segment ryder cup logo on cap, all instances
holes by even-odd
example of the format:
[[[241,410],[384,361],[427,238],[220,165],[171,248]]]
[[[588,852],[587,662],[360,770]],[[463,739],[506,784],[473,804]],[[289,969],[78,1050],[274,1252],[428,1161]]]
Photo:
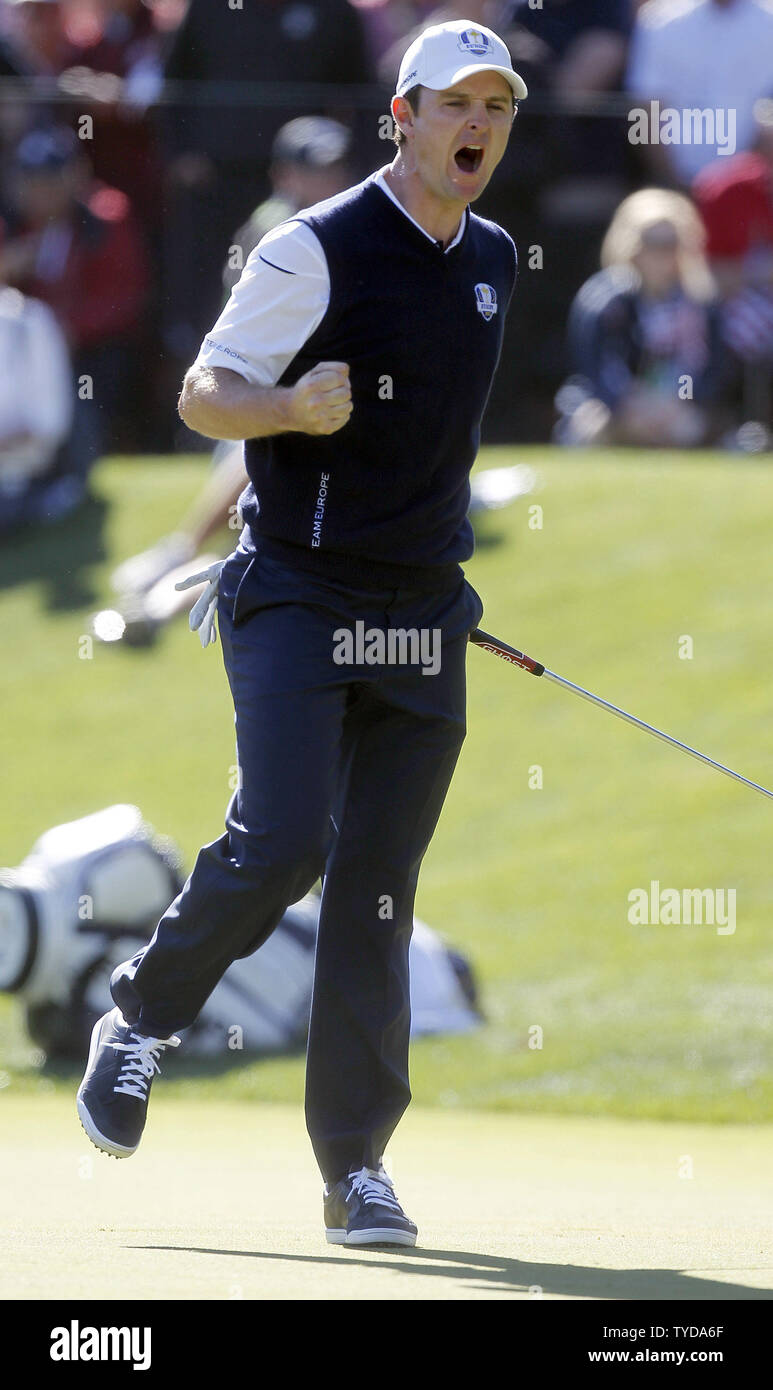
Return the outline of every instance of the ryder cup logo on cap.
[[[510,85],[515,101],[521,100],[528,95],[524,81],[513,69],[508,47],[496,34],[466,19],[427,27],[406,51],[401,64],[396,87],[396,95],[403,96],[412,88],[419,85],[438,91],[445,90],[477,72],[491,71],[499,73]]]
[[[496,312],[498,308],[496,292],[493,287],[485,283],[478,283],[475,287],[476,304],[478,311],[488,323]]]
[[[459,49],[477,56],[481,56],[489,52],[491,47],[490,41],[484,32],[478,29],[466,29],[459,35],[458,44]]]

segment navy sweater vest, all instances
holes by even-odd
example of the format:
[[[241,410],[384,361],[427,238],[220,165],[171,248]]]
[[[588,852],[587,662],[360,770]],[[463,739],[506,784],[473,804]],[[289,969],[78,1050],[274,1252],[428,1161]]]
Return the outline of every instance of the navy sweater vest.
[[[242,515],[256,548],[342,582],[430,589],[446,586],[474,549],[469,519],[469,474],[479,446],[480,425],[501,348],[504,318],[516,277],[516,248],[503,229],[470,213],[462,240],[448,254],[429,238],[370,179],[299,214],[313,230],[325,251],[330,275],[330,302],[322,321],[283,373],[279,385],[291,385],[321,360],[349,363],[353,409],[346,426],[328,437],[293,432],[245,442],[245,461],[251,485],[241,499]]]

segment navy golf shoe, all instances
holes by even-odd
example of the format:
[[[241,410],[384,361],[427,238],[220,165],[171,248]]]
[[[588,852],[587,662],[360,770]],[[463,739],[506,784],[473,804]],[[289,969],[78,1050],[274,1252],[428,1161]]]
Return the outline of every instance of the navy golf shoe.
[[[331,1189],[326,1186],[324,1192],[324,1216],[327,1243],[351,1246],[360,1246],[390,1244],[404,1246],[415,1246],[418,1228],[409,1220],[396,1197],[391,1181],[382,1165],[378,1171],[364,1167],[351,1172]]]
[[[92,1143],[102,1151],[117,1158],[131,1156],[138,1147],[145,1124],[150,1089],[154,1075],[160,1072],[159,1060],[163,1047],[178,1047],[180,1040],[176,1035],[163,1039],[142,1035],[126,1023],[117,1007],[99,1019],[93,1028],[87,1067],[77,1095],[77,1109],[82,1126]]]

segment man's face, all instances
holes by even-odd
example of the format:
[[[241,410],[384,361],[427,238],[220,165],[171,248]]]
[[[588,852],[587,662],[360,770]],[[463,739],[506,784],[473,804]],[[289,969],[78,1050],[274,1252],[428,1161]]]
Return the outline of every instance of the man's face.
[[[405,113],[410,124],[407,155],[414,163],[427,189],[444,200],[472,202],[481,196],[505,151],[512,123],[513,99],[510,85],[499,73],[479,72],[443,91],[422,88],[418,112],[412,112],[404,100],[396,113],[402,118]]]

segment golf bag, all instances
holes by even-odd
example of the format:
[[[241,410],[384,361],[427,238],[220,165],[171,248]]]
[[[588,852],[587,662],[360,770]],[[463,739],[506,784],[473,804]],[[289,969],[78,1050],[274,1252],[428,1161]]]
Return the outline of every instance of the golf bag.
[[[149,940],[160,917],[183,885],[181,857],[175,845],[148,826],[135,806],[117,805],[45,832],[18,869],[0,871],[0,991],[18,996],[31,1039],[50,1057],[83,1060],[95,1020],[113,1006],[108,984],[112,970]],[[258,952],[231,965],[192,1026],[183,1032],[187,1055],[217,1055],[228,1049],[256,1053],[291,1051],[303,1047],[308,1030],[320,896],[312,892],[288,910],[279,925]],[[464,1032],[479,1024],[474,981],[467,961],[448,949],[431,929],[416,919],[410,950],[412,1033]]]

